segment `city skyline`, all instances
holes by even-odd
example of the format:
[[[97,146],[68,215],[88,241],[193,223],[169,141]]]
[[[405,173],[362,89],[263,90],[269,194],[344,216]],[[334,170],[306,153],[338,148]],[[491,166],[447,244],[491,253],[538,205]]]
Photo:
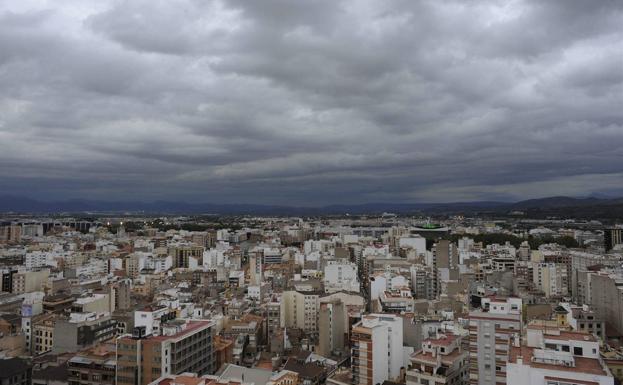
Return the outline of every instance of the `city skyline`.
[[[623,383],[623,47],[623,0],[302,0],[0,0],[0,385],[617,385]]]

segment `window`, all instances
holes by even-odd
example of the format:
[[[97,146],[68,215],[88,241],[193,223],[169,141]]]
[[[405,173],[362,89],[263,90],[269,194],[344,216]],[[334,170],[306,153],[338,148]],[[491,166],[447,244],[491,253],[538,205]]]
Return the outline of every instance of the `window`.
[[[577,356],[583,356],[583,348],[581,347],[574,347],[573,350],[573,354]]]
[[[568,352],[570,351],[570,347],[567,345],[562,345],[561,347],[563,352]]]

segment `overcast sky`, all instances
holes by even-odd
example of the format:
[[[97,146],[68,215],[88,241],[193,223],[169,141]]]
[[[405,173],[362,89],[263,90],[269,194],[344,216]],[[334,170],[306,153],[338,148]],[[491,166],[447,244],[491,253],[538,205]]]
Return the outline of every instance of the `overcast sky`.
[[[23,195],[46,200],[72,198],[149,201],[158,199],[222,203],[267,203],[309,205],[369,202],[428,202],[482,200],[515,200],[553,195],[583,196],[593,194],[623,195],[623,0],[501,1],[277,1],[139,0],[121,1],[47,0],[0,1],[0,193]]]

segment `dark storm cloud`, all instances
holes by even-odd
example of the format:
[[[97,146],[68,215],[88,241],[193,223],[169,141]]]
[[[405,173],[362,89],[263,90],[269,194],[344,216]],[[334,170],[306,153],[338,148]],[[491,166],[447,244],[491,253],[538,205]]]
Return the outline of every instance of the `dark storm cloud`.
[[[623,193],[623,31],[623,3],[616,1],[388,1],[199,1],[99,1],[68,0],[47,3],[23,1],[0,5],[0,191],[46,198],[81,197],[105,199],[181,199],[201,201],[312,204],[387,200],[432,201],[487,199],[515,199],[556,194],[582,195],[596,192]]]

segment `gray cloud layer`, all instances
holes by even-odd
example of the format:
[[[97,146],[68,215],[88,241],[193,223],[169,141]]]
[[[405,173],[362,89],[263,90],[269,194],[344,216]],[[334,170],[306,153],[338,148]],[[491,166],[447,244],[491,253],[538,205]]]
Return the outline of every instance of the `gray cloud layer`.
[[[614,0],[506,1],[246,1],[168,0],[90,1],[81,0],[25,1],[0,3],[0,192],[47,198],[80,197],[102,199],[176,199],[197,201],[308,204],[384,201],[440,201],[486,199],[517,199],[557,194],[580,195],[598,192],[623,195],[623,2]]]

